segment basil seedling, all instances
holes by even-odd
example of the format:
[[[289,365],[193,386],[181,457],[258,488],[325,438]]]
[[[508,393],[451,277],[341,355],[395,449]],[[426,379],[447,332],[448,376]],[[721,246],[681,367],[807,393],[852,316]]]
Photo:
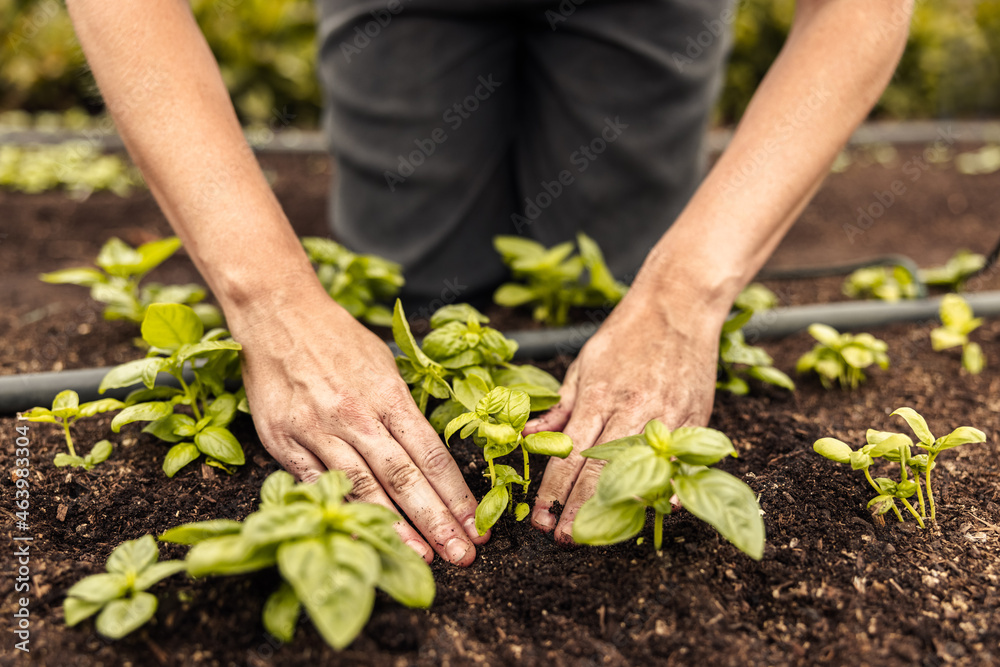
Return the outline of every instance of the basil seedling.
[[[866,378],[863,370],[874,364],[885,370],[889,367],[888,347],[885,342],[867,333],[854,334],[842,333],[824,324],[814,323],[807,330],[818,342],[811,351],[805,354],[798,360],[796,369],[799,374],[814,371],[818,374],[824,387],[830,389],[835,381],[843,388],[856,389]]]
[[[566,325],[570,307],[595,307],[617,304],[627,291],[627,286],[615,280],[609,269],[597,244],[581,232],[577,237],[578,255],[573,255],[574,243],[567,242],[548,248],[535,241],[517,236],[498,236],[494,238],[494,245],[518,282],[504,284],[494,293],[494,301],[500,305],[512,307],[527,305],[533,306],[533,319],[557,326]]]
[[[58,467],[68,466],[79,467],[89,470],[109,457],[112,451],[112,444],[107,440],[102,440],[94,445],[90,453],[82,457],[76,453],[70,427],[80,419],[126,407],[124,403],[116,399],[107,398],[80,404],[78,393],[69,389],[59,393],[54,399],[51,408],[36,407],[19,415],[19,419],[35,422],[58,423],[62,428],[69,453],[60,453],[55,456],[53,463]]]
[[[153,283],[140,287],[140,283],[148,273],[174,254],[181,245],[179,238],[171,237],[150,242],[133,248],[114,236],[104,244],[95,261],[98,269],[86,267],[68,269],[42,274],[40,280],[55,284],[73,284],[90,287],[92,299],[105,304],[104,317],[109,320],[123,319],[141,324],[147,307],[154,303],[178,303],[192,306],[206,327],[219,326],[222,321],[221,315],[216,307],[200,302],[207,296],[203,287],[194,284],[182,285],[165,285]]]
[[[312,622],[327,643],[337,650],[346,646],[357,636],[371,615],[377,587],[408,607],[430,607],[435,593],[433,575],[421,556],[404,544],[392,525],[401,518],[390,510],[375,504],[344,502],[352,484],[342,472],[330,470],[320,475],[314,484],[296,483],[291,475],[283,471],[272,473],[262,485],[260,508],[241,522],[219,520],[187,524],[172,528],[159,537],[162,541],[193,545],[184,561],[190,576],[235,575],[277,566],[283,581],[265,602],[262,618],[266,631],[285,643],[292,640],[302,608],[306,610]]]
[[[985,442],[985,434],[979,430],[965,425],[940,438],[934,438],[923,417],[907,406],[892,412],[906,421],[918,439],[916,446],[924,450],[925,454],[913,456],[911,452],[913,441],[905,434],[868,430],[866,436],[867,443],[858,450],[853,450],[845,443],[833,437],[822,438],[814,443],[814,450],[822,456],[864,472],[867,480],[877,494],[868,504],[878,516],[892,509],[901,523],[903,518],[895,504],[898,498],[923,528],[927,513],[919,478],[923,474],[931,521],[935,520],[936,514],[930,472],[935,468],[937,456],[943,451],[966,444]],[[874,459],[881,457],[900,465],[900,481],[882,477],[873,479],[869,471]],[[919,515],[907,499],[917,494],[920,510]]]
[[[392,314],[384,304],[394,298],[404,283],[400,265],[375,255],[362,255],[351,252],[341,245],[329,239],[318,237],[303,237],[301,241],[311,262],[316,265],[317,275],[322,285],[331,297],[354,317],[372,325],[391,326]]]
[[[946,265],[920,270],[919,277],[926,285],[942,286],[957,292],[962,291],[968,278],[979,272],[986,265],[986,257],[981,254],[971,252],[967,250],[960,250],[944,264]]]
[[[494,525],[506,509],[511,508],[519,521],[528,515],[527,503],[514,504],[512,486],[518,484],[526,495],[530,482],[529,453],[564,458],[572,452],[572,442],[566,434],[555,432],[538,432],[524,437],[522,433],[531,411],[531,399],[524,391],[497,386],[485,393],[479,393],[472,387],[473,395],[465,400],[475,401],[473,410],[459,415],[450,421],[445,429],[444,436],[446,444],[457,431],[463,439],[471,437],[476,444],[483,448],[483,454],[488,466],[487,476],[491,481],[491,489],[480,502],[475,515],[476,528],[481,536]],[[520,447],[523,459],[523,475],[507,465],[495,465],[495,459],[514,453]]]
[[[244,453],[239,442],[227,428],[233,419],[240,403],[239,397],[225,390],[225,380],[240,377],[239,344],[232,340],[224,329],[215,329],[205,332],[203,324],[191,308],[178,304],[153,304],[148,307],[141,329],[143,339],[150,348],[146,358],[126,363],[111,370],[102,381],[99,392],[142,382],[146,388],[134,391],[126,398],[126,407],[112,420],[112,430],[117,433],[126,424],[142,421],[151,422],[142,430],[174,445],[167,453],[163,465],[164,474],[170,477],[204,453],[207,457],[206,463],[227,470],[226,465],[243,465]],[[156,386],[157,375],[162,372],[173,376],[180,386]],[[192,370],[195,379],[190,384],[183,378],[186,365]],[[192,415],[175,412],[177,405],[189,406]]]
[[[723,324],[720,337],[717,389],[725,390],[737,395],[746,395],[750,390],[744,375],[791,391],[795,390],[794,382],[783,372],[773,367],[773,359],[766,351],[759,347],[747,344],[742,330],[755,312],[761,312],[773,308],[778,299],[769,289],[759,284],[752,284],[741,292],[734,304],[736,312]]]
[[[642,434],[627,437],[596,446],[581,453],[584,457],[608,461],[600,473],[595,495],[583,504],[573,522],[573,540],[583,544],[600,545],[621,542],[637,535],[645,524],[647,507],[654,508],[654,549],[662,549],[664,517],[672,512],[671,498],[676,494],[685,509],[712,526],[731,543],[755,560],[762,558],[765,539],[765,529],[754,493],[745,483],[730,474],[710,467],[727,456],[737,456],[734,446],[726,435],[714,429],[699,427],[682,427],[672,431],[655,418],[647,424]]]
[[[120,639],[141,626],[153,617],[158,605],[157,597],[145,591],[161,580],[185,570],[185,563],[181,561],[159,561],[159,550],[155,539],[150,534],[138,539],[125,542],[113,550],[106,562],[106,572],[84,578],[70,588],[63,606],[66,626],[73,626],[99,612],[95,626],[99,634],[112,639]]]
[[[974,317],[972,309],[962,297],[950,293],[942,298],[939,313],[943,326],[931,330],[931,339],[933,350],[939,351],[959,346],[962,348],[962,366],[971,374],[978,374],[983,370],[986,360],[979,344],[969,340],[968,335],[982,324],[982,319]]]
[[[855,270],[845,281],[842,290],[845,295],[854,298],[862,298],[869,297],[890,302],[916,298],[918,294],[917,284],[912,275],[907,269],[901,266],[891,267],[868,267]]]

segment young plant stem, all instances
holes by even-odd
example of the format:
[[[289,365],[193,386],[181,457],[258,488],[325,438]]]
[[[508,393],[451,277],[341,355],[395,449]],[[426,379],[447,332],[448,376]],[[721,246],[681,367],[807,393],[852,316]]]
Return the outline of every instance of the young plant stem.
[[[872,487],[876,490],[879,495],[883,495],[883,492],[881,488],[874,480],[871,476],[868,468],[864,468],[863,470],[867,479]],[[892,508],[897,517],[899,522],[903,522],[904,520],[901,513],[896,506],[894,502],[892,502]]]
[[[654,547],[656,551],[660,551],[662,548],[664,515],[659,511],[655,511],[654,520]]]
[[[487,461],[489,469],[489,475],[491,483],[491,488],[494,486],[496,478],[494,464],[492,458]]]
[[[919,473],[913,475],[918,483],[917,487],[917,491],[918,499],[921,515],[923,518],[927,518],[927,513],[925,505],[923,492],[920,484]]]
[[[76,456],[72,438],[70,430],[70,424],[68,420],[63,420],[63,425],[65,437],[68,449],[71,456]]]
[[[892,503],[892,508],[897,517],[898,521],[902,523],[904,520],[901,513],[900,512],[894,502],[895,501],[891,501]]]
[[[527,450],[522,445],[521,450],[522,448],[524,467],[524,478],[526,482],[530,482],[529,471],[529,458]]]
[[[921,528],[926,528],[926,527],[921,517],[915,510],[911,504],[908,500],[904,498],[900,498],[901,501],[913,516],[914,516]]]
[[[201,419],[202,415],[198,405],[197,394],[192,393],[191,389],[184,379],[182,374],[180,373],[175,376],[178,380],[185,394],[188,399],[194,415],[195,420],[197,421]]]
[[[931,484],[931,471],[936,457],[936,453],[929,453],[926,472],[926,483],[927,499],[930,510],[930,517],[931,521],[935,521],[935,504]]]

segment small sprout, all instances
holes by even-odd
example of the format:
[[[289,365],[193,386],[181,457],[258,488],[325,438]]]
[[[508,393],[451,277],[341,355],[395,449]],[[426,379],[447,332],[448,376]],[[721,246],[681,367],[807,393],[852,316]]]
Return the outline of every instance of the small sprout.
[[[301,241],[311,262],[316,265],[317,275],[323,287],[333,299],[354,317],[367,323],[378,326],[391,326],[392,314],[384,304],[394,298],[405,282],[399,264],[374,255],[362,255],[351,252],[341,245],[329,239],[318,237],[303,237]]]
[[[988,144],[978,150],[958,154],[955,159],[955,166],[959,173],[970,175],[990,174],[1000,169],[1000,145]]]
[[[617,543],[630,539],[640,532],[645,524],[647,506],[654,509],[654,548],[658,551],[662,549],[664,516],[672,512],[671,499],[675,494],[689,512],[716,528],[722,536],[756,561],[762,558],[765,540],[765,529],[755,494],[744,482],[725,472],[709,467],[728,456],[738,456],[729,438],[719,431],[701,427],[682,427],[672,431],[655,418],[647,424],[642,434],[613,441],[585,450],[582,456],[608,461],[601,472],[594,496],[583,504],[573,522],[573,538],[577,543],[597,545]]]
[[[224,329],[215,329],[205,332],[202,322],[190,307],[179,304],[152,304],[147,309],[141,328],[143,340],[149,347],[148,357],[114,367],[102,380],[99,391],[142,383],[146,386],[134,391],[126,398],[125,407],[112,421],[112,430],[117,433],[124,425],[135,422],[150,422],[142,431],[174,445],[164,458],[163,471],[171,478],[183,467],[205,454],[208,464],[228,470],[223,464],[233,466],[242,465],[245,460],[242,446],[228,428],[236,413],[240,400],[225,388],[226,380],[240,377],[239,344],[232,340]],[[173,376],[180,387],[155,385],[160,372]],[[185,365],[193,372],[194,382],[188,383],[184,376]],[[190,407],[191,415],[175,412],[178,405]]]
[[[887,354],[887,343],[867,333],[853,334],[841,334],[831,327],[823,324],[816,323],[809,326],[808,331],[818,342],[811,351],[805,354],[798,360],[796,369],[799,374],[814,371],[818,374],[824,387],[830,389],[835,381],[843,388],[856,389],[866,378],[863,370],[874,364],[885,370],[889,367],[889,358]]]
[[[83,457],[77,455],[71,434],[70,427],[80,419],[106,412],[124,408],[126,404],[116,399],[107,398],[80,404],[78,393],[70,389],[59,393],[54,399],[51,408],[36,407],[19,415],[19,419],[35,422],[58,423],[62,428],[69,453],[57,454],[53,463],[59,467],[67,466],[84,467],[88,471],[108,458],[113,450],[110,441],[103,440],[94,445],[90,453]]]
[[[866,436],[866,444],[856,451],[837,438],[828,437],[817,440],[813,445],[814,451],[826,458],[862,471],[876,494],[867,505],[877,517],[893,509],[900,523],[904,519],[894,501],[899,500],[923,529],[928,516],[927,505],[930,509],[930,521],[937,519],[930,473],[936,465],[936,458],[942,451],[966,444],[985,442],[985,433],[969,426],[959,427],[946,436],[935,438],[930,431],[924,418],[909,407],[902,407],[891,413],[905,420],[917,438],[916,447],[925,450],[925,454],[912,456],[913,440],[905,434],[868,430]],[[899,481],[883,477],[872,478],[869,469],[877,457],[899,464]],[[916,494],[921,512],[916,511],[908,499]],[[924,476],[927,501],[926,507],[919,479]]]
[[[523,391],[502,387],[495,387],[489,391],[476,396],[471,411],[460,414],[450,421],[443,432],[446,444],[457,431],[462,438],[470,438],[481,447],[489,469],[485,474],[491,481],[491,488],[480,502],[475,514],[475,525],[480,535],[485,534],[508,508],[513,510],[518,521],[528,515],[527,503],[514,503],[512,490],[516,483],[526,494],[530,483],[529,454],[566,458],[572,452],[572,442],[566,434],[555,432],[538,432],[526,436],[522,434],[530,413],[531,398]],[[518,473],[512,466],[494,464],[495,459],[514,453],[520,447],[523,459],[523,474]]]
[[[344,501],[352,485],[342,471],[326,471],[313,483],[295,483],[293,476],[282,470],[271,474],[262,485],[260,508],[243,521],[215,520],[185,524],[166,531],[159,540],[192,546],[184,562],[191,577],[236,575],[276,567],[283,580],[264,604],[262,619],[266,631],[284,643],[291,641],[303,608],[324,640],[335,649],[345,648],[359,634],[372,612],[377,587],[408,607],[429,608],[436,592],[432,572],[421,556],[404,543],[392,525],[401,518],[390,510],[379,505]]]
[[[86,577],[70,588],[63,606],[66,626],[74,626],[100,611],[95,626],[99,634],[112,639],[120,639],[140,627],[152,618],[158,606],[157,597],[145,591],[161,580],[185,570],[185,563],[181,561],[159,561],[159,550],[155,539],[150,534],[139,539],[124,542],[111,553],[106,562],[106,572]]]
[[[723,324],[720,337],[717,389],[729,391],[737,395],[746,395],[749,391],[749,385],[744,376],[754,378],[766,383],[791,391],[795,389],[794,382],[783,372],[773,367],[773,359],[763,348],[750,345],[746,342],[743,328],[755,312],[762,312],[773,308],[777,302],[777,297],[772,291],[759,284],[751,284],[741,292],[734,303],[737,312]]]
[[[573,254],[575,244],[567,242],[548,248],[535,241],[517,236],[496,236],[493,244],[511,271],[516,282],[502,284],[493,295],[497,304],[510,307],[533,305],[533,319],[555,326],[566,325],[570,307],[597,307],[617,304],[628,289],[626,285],[615,280],[596,242],[581,232],[577,237],[578,255]]]
[[[222,321],[221,315],[215,307],[201,302],[206,296],[205,289],[198,285],[166,285],[151,283],[140,287],[140,283],[147,274],[175,253],[181,246],[181,241],[174,236],[147,243],[133,248],[114,236],[102,248],[95,261],[98,269],[87,267],[73,268],[43,274],[39,277],[45,282],[56,284],[72,284],[89,287],[92,299],[105,304],[104,317],[108,320],[124,319],[138,324],[142,322],[147,308],[153,303],[176,303],[192,306],[207,327],[219,326]]]
[[[956,292],[962,291],[967,279],[982,270],[986,263],[986,257],[981,254],[971,252],[967,250],[960,250],[942,266],[919,270],[919,277],[925,284],[945,287]]]
[[[969,373],[975,375],[982,371],[986,362],[985,356],[979,344],[969,340],[968,335],[982,324],[982,318],[974,318],[972,309],[963,298],[953,293],[943,296],[939,312],[943,326],[931,330],[931,339],[933,350],[938,351],[960,346],[962,350],[962,366]]]
[[[903,299],[912,299],[918,297],[918,286],[911,273],[905,268],[901,266],[891,267],[867,267],[856,270],[847,278],[843,286],[843,293],[847,296],[854,298],[872,297],[876,299],[893,302]]]

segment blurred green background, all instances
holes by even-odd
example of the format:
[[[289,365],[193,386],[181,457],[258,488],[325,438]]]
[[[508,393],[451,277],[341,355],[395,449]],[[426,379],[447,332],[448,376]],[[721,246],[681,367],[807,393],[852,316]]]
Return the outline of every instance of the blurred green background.
[[[220,65],[243,123],[314,127],[319,116],[320,95],[314,72],[315,11],[310,0],[193,0],[192,6]],[[890,85],[872,115],[879,118],[1000,117],[1000,0],[918,0],[906,52]],[[100,111],[100,99],[73,34],[65,9],[58,0],[0,0],[0,111],[19,109],[33,112],[81,107],[93,112]],[[716,120],[724,124],[736,121],[781,46],[793,16],[795,0],[742,0],[735,28],[735,43]]]

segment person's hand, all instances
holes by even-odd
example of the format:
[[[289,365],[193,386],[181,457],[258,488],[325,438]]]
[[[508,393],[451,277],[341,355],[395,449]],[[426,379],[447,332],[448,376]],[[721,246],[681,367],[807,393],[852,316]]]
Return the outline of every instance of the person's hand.
[[[555,529],[556,541],[572,543],[572,523],[582,503],[592,496],[604,461],[583,458],[579,452],[599,444],[641,432],[649,420],[658,418],[671,429],[686,425],[705,426],[710,416],[714,397],[720,329],[726,314],[702,312],[688,314],[663,307],[637,293],[628,294],[584,347],[568,369],[561,391],[561,403],[526,425],[525,434],[546,430],[561,431],[572,437],[574,452],[564,460],[551,459],[547,465],[532,514],[532,525],[546,532]],[[564,505],[558,524],[550,509],[555,501]]]
[[[310,482],[327,469],[343,470],[354,485],[349,499],[377,503],[394,510],[393,501],[421,532],[402,520],[395,525],[402,539],[429,562],[435,552],[456,565],[467,566],[475,559],[475,544],[485,543],[489,536],[479,536],[473,523],[477,504],[449,451],[418,409],[398,371],[388,346],[319,290],[304,290],[292,302],[275,307],[268,313],[237,313],[229,318],[234,337],[243,347],[243,376],[256,428],[265,447],[284,468],[301,480]]]

